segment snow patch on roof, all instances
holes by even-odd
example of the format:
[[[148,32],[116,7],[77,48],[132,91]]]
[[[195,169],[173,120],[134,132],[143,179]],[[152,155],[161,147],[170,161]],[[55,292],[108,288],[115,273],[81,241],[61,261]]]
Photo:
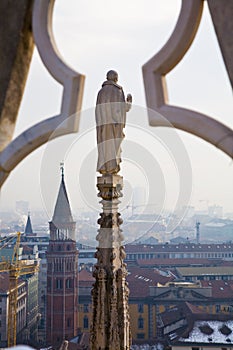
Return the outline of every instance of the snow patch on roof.
[[[232,344],[233,342],[233,320],[231,320],[226,322],[216,321],[196,321],[192,330],[190,333],[188,338],[179,338],[179,341],[185,342],[189,342],[196,343],[194,342],[202,343],[206,343],[210,344],[211,343]],[[200,327],[202,327],[206,326],[207,324],[211,329],[212,327],[213,332],[211,335],[205,334],[200,330]],[[225,324],[232,332],[228,335],[224,335],[220,330]]]

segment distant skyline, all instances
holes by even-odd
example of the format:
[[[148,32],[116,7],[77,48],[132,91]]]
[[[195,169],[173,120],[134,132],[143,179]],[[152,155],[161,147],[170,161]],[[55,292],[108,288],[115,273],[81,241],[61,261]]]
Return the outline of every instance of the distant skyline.
[[[122,172],[125,178],[125,207],[131,202],[133,187],[145,187],[146,191],[155,191],[155,202],[160,201],[160,205],[171,210],[175,209],[179,192],[184,180],[179,178],[180,172],[176,168],[176,160],[158,141],[160,137],[170,138],[170,130],[149,127],[146,115],[134,112],[146,108],[141,68],[166,42],[174,27],[179,13],[181,0],[148,0],[146,4],[142,0],[128,1],[119,0],[116,4],[105,0],[81,2],[72,0],[57,0],[55,4],[54,19],[54,32],[58,48],[67,62],[76,70],[86,75],[80,130],[78,134],[60,138],[36,150],[17,166],[2,188],[0,199],[0,210],[14,210],[16,201],[21,200],[30,201],[30,210],[45,209],[50,216],[53,211],[60,180],[59,163],[64,160],[66,182],[72,208],[75,213],[84,207],[88,210],[89,206],[100,210],[95,187],[96,177],[95,166],[96,158],[94,110],[96,95],[104,80],[107,71],[112,68],[119,72],[119,84],[123,86],[126,93],[130,92],[133,96],[133,103],[137,106],[128,117],[123,153],[123,158],[127,156],[129,147],[138,147],[151,157],[158,172],[152,178],[153,172],[143,169],[143,159],[137,162],[137,154],[131,159],[125,159]],[[198,110],[219,120],[233,128],[233,114],[232,91],[223,62],[209,14],[207,3],[205,1],[204,12],[198,33],[192,46],[182,61],[168,76],[169,103]],[[193,136],[177,130],[174,135],[184,144],[192,171],[190,179],[192,195],[187,205],[193,205],[198,209],[203,209],[206,204],[223,206],[224,212],[233,212],[233,163],[231,159],[211,145]],[[24,96],[20,110],[15,132],[15,136],[38,121],[54,115],[58,112],[61,98],[61,88],[46,71],[35,48]],[[65,152],[57,152],[66,144]],[[88,193],[90,188],[90,199],[84,192]],[[149,134],[154,135],[149,142]],[[45,158],[51,154],[52,160]]]
[[[223,212],[223,207],[219,205],[215,204],[209,204],[209,200],[200,200],[200,202],[204,202],[197,208],[194,206],[190,205],[186,207],[186,217],[189,218],[196,214],[207,214],[211,217],[224,218],[224,214],[228,214],[225,212]],[[148,205],[148,210],[145,211],[139,207],[145,207],[139,203],[145,203],[145,195],[146,189],[142,187],[136,187],[135,189],[136,193],[141,192],[143,200],[139,201],[140,196],[138,194],[136,199],[132,201],[133,205],[131,204],[125,206],[123,210],[131,212],[129,215],[133,214],[137,215],[146,214],[153,215],[155,206],[154,203]],[[15,213],[21,214],[26,217],[25,221],[28,216],[35,215],[37,211],[43,213],[44,209],[42,208],[36,208],[31,211],[30,208],[30,202],[23,200],[19,200],[15,202],[14,208]],[[91,213],[94,209],[87,207],[77,208],[80,210],[72,213],[76,218],[81,214]],[[7,209],[1,211],[5,213],[10,213]],[[165,213],[166,215],[170,213],[168,209]],[[233,215],[233,211],[231,213],[227,213]],[[152,209],[150,211],[150,205]]]

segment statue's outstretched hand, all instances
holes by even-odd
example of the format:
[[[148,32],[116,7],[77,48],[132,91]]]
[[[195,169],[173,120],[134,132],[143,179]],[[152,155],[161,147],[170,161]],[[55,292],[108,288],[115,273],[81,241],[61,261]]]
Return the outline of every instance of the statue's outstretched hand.
[[[127,99],[125,100],[129,103],[132,103],[132,95],[131,94],[127,94]]]

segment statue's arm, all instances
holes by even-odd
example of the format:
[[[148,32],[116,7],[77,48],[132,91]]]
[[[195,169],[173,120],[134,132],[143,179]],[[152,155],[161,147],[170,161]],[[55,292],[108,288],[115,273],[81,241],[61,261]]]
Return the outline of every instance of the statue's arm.
[[[132,95],[131,94],[127,94],[126,103],[126,112],[127,112],[131,109],[132,103]]]

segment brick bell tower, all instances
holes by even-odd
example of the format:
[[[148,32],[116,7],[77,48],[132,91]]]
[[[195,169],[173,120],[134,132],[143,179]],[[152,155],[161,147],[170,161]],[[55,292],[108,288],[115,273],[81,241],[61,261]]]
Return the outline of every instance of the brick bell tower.
[[[47,333],[46,337],[47,345],[52,345],[55,350],[59,348],[63,340],[72,338],[77,335],[78,319],[78,289],[77,285],[78,273],[78,252],[76,248],[75,233],[76,224],[73,219],[64,180],[64,168],[62,164],[61,171],[61,182],[56,203],[52,220],[49,222],[50,234],[50,239],[47,254]]]

